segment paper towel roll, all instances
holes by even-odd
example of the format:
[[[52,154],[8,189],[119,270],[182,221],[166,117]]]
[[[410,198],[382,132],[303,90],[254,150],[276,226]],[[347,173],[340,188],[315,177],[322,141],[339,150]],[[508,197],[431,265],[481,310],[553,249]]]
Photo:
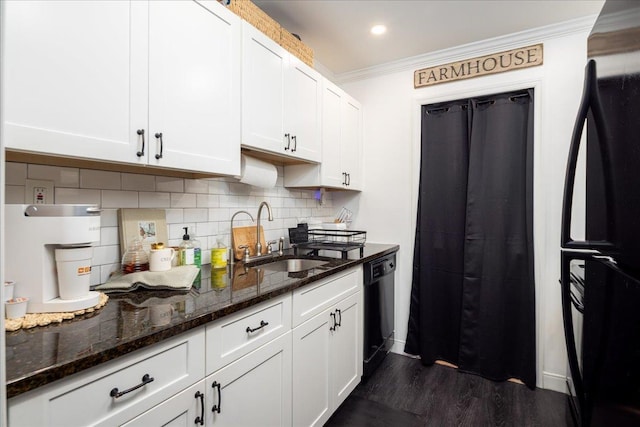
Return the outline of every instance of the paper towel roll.
[[[274,165],[264,161],[242,154],[241,159],[241,175],[237,178],[243,183],[257,187],[268,188],[272,188],[275,186],[277,179],[277,170]]]

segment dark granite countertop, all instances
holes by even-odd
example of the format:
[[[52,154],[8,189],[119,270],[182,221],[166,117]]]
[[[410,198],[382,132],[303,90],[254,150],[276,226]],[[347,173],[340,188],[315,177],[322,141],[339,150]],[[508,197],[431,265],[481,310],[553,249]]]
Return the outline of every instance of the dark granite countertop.
[[[327,258],[329,268],[322,267],[299,273],[276,272],[264,269],[258,266],[247,268],[241,262],[225,269],[213,270],[208,265],[202,267],[202,279],[199,289],[193,288],[189,291],[161,291],[139,290],[127,293],[111,293],[107,305],[99,310],[59,324],[6,333],[7,398],[12,397],[142,348],[149,346],[188,330],[195,328],[261,302],[290,292],[295,289],[336,273],[398,250],[399,246],[395,245],[366,243],[362,259],[358,250],[349,252],[349,259]],[[291,251],[287,251],[284,257],[292,257]]]

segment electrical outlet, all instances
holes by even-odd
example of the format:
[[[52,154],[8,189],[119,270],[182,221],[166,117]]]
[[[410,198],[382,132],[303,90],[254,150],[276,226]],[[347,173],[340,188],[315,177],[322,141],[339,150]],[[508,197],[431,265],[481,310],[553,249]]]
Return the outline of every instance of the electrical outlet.
[[[46,180],[33,180],[27,179],[25,187],[25,203],[40,204],[54,204],[54,182]]]

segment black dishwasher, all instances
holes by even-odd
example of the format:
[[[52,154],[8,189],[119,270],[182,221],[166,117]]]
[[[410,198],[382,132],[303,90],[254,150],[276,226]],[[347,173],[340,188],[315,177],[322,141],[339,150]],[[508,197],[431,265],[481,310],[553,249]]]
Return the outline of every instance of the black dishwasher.
[[[363,378],[368,378],[383,360],[390,350],[393,343],[394,329],[394,279],[396,262],[395,253],[364,263],[364,330],[363,334],[364,348]]]

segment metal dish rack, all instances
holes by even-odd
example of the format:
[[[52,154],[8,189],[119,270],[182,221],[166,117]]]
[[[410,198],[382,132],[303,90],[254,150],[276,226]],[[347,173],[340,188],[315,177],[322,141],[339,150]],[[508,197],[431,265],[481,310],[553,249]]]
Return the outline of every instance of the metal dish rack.
[[[364,253],[364,247],[366,239],[366,232],[353,230],[308,230],[308,241],[304,243],[297,243],[294,247],[294,252],[297,257],[299,249],[311,249],[313,255],[318,255],[318,250],[331,250],[341,252],[342,259],[347,259],[349,251],[359,249],[361,259]]]

